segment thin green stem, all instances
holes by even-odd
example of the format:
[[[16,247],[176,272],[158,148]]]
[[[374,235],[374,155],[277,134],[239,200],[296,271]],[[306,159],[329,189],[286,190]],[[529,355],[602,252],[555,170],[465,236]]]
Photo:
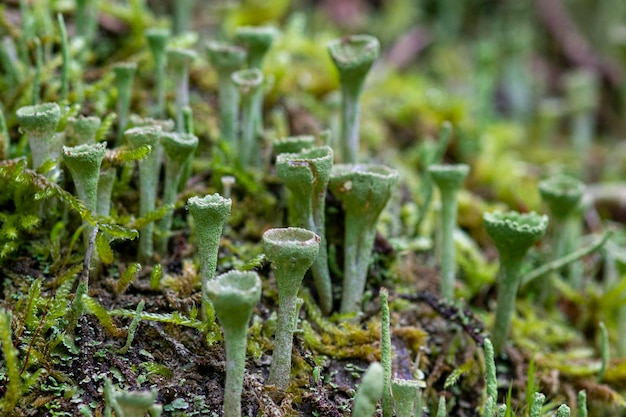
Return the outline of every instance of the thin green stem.
[[[440,281],[442,297],[450,300],[454,299],[456,264],[454,234],[457,224],[457,202],[458,198],[457,190],[449,191],[442,190],[441,195],[441,281]]]
[[[376,229],[369,221],[363,218],[361,212],[357,215],[347,212],[345,219],[344,258],[344,278],[341,307],[341,312],[344,313],[356,312],[361,310],[361,304],[365,286],[370,258],[376,233]]]
[[[343,163],[356,163],[358,159],[359,141],[360,105],[360,97],[361,93],[360,89],[355,89],[345,83],[344,82],[341,89],[342,93],[342,102],[341,106],[342,118],[342,139],[340,143],[341,147],[341,157]]]
[[[297,319],[296,312],[296,304],[297,294],[282,294],[279,291],[279,306],[277,314],[276,331],[268,384],[273,385],[284,391],[289,384],[291,367],[291,355],[293,343],[293,333],[295,332]],[[277,277],[277,281],[284,279]],[[280,271],[276,271],[277,276],[278,275]]]
[[[495,352],[500,352],[507,338],[511,320],[514,311],[517,292],[519,284],[519,279],[520,269],[523,261],[523,257],[517,257],[501,258],[501,268],[497,298],[497,304],[492,335],[492,340]]]
[[[247,337],[247,322],[244,325],[238,328],[223,328],[226,357],[226,377],[224,391],[224,399],[223,403],[224,417],[241,417],[241,398],[245,368]]]

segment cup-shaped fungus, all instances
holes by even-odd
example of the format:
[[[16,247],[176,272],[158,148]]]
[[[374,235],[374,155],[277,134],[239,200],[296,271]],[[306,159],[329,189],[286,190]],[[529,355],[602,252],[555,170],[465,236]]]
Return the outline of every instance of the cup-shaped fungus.
[[[282,138],[275,139],[272,143],[273,152],[275,156],[285,153],[297,153],[305,149],[309,149],[315,146],[315,137],[311,135],[298,135],[296,136],[290,136]]]
[[[161,136],[161,144],[164,154],[165,178],[162,201],[162,205],[173,205],[176,201],[177,191],[187,162],[197,147],[198,143],[198,138],[194,135],[184,133],[172,132],[163,132]],[[168,237],[173,217],[173,208],[164,215],[159,224],[161,235],[158,240],[158,244],[157,248],[160,253],[164,253],[167,248]]]
[[[320,252],[311,268],[319,297],[320,307],[324,314],[330,313],[333,304],[331,280],[329,272],[325,233],[325,202],[327,185],[329,180],[333,162],[333,151],[329,146],[314,148],[297,153],[283,153],[278,155],[276,162],[277,173],[290,191],[289,210],[290,224],[311,230],[320,236]]]
[[[258,166],[260,162],[260,158],[258,157],[259,149],[255,126],[255,103],[262,93],[261,89],[264,77],[261,71],[257,69],[249,69],[234,72],[231,77],[233,82],[238,88],[241,98],[242,117],[241,126],[241,139],[239,142],[239,160],[243,168],[247,168],[250,165]],[[253,156],[257,157],[257,161],[252,161]]]
[[[130,129],[125,132],[125,137],[132,147],[138,148],[144,145],[149,145],[151,149],[149,154],[143,159],[138,162],[139,170],[140,193],[139,200],[139,215],[143,217],[156,209],[156,199],[159,176],[159,164],[157,152],[161,133],[161,128],[157,126],[155,127],[138,127]],[[153,257],[153,241],[154,223],[150,222],[140,231],[139,246],[139,259],[145,262]]]
[[[118,126],[118,133],[116,142],[116,146],[120,146],[122,142],[123,133],[126,129],[129,115],[134,77],[137,69],[137,64],[133,62],[125,62],[117,64],[113,67],[117,89],[117,104]]]
[[[241,417],[241,397],[245,366],[248,324],[254,308],[261,298],[261,281],[256,272],[231,271],[217,277],[203,285],[212,303],[223,330],[226,355],[226,377],[224,393],[223,410],[225,417]]]
[[[230,213],[232,203],[230,199],[225,198],[218,194],[214,194],[201,197],[195,196],[188,199],[186,207],[190,212],[195,222],[196,233],[197,237],[200,260],[200,272],[202,283],[202,315],[204,319],[211,320],[207,314],[210,309],[206,289],[206,283],[213,279],[216,270],[220,237],[226,220]]]
[[[71,174],[76,190],[79,199],[83,201],[88,209],[92,214],[96,214],[98,199],[98,185],[100,173],[100,168],[105,155],[106,147],[106,143],[96,143],[94,144],[86,144],[73,147],[63,147],[63,159]],[[85,245],[91,232],[91,227],[87,226],[85,230]]]
[[[111,203],[111,196],[116,177],[116,169],[113,167],[105,169],[101,169],[98,184],[98,199],[96,213],[100,216],[104,216],[106,217],[110,215]]]
[[[96,142],[96,135],[101,123],[101,118],[94,116],[81,116],[77,117],[70,117],[67,119],[66,130],[66,146],[74,146],[84,144],[92,144]]]
[[[362,378],[361,383],[357,391],[352,412],[352,417],[365,417],[372,416],[376,410],[376,406],[382,395],[383,389],[383,367],[377,362],[372,362]]]
[[[48,159],[54,159],[58,154],[60,150],[53,149],[53,137],[61,115],[59,106],[55,103],[46,103],[36,105],[21,107],[15,112],[21,129],[27,136],[31,152],[33,169],[37,169]]]
[[[368,35],[355,35],[330,41],[327,46],[331,57],[339,72],[342,97],[342,126],[340,143],[341,161],[345,163],[357,163],[359,144],[360,99],[365,79],[371,67],[378,57],[380,52],[380,44],[376,38]]]
[[[212,41],[207,43],[206,50],[209,61],[216,70],[218,77],[218,93],[220,120],[220,138],[234,148],[236,143],[239,106],[239,93],[237,87],[233,82],[231,77],[233,73],[243,68],[247,55],[246,50],[240,47],[221,42]]]
[[[342,202],[345,213],[344,266],[343,291],[341,305],[341,313],[348,313],[360,311],[370,257],[376,234],[376,227],[379,216],[385,206],[398,179],[398,171],[382,165],[354,164],[339,164],[333,166],[328,187],[336,198]]]
[[[416,400],[421,393],[421,389],[420,381],[416,380],[398,379],[393,379],[391,385],[394,404],[395,415],[398,417],[413,417]],[[418,409],[418,416],[422,411]]]
[[[189,103],[189,69],[193,61],[196,57],[195,51],[187,49],[175,48],[167,49],[167,60],[172,72],[173,80],[176,87],[176,106],[177,110],[176,125],[177,132],[184,132],[183,110]]]
[[[437,186],[440,192],[441,210],[441,226],[440,237],[441,241],[440,280],[440,286],[441,296],[450,300],[454,299],[455,275],[456,266],[454,236],[454,231],[457,225],[457,216],[458,192],[469,172],[469,166],[464,164],[458,164],[454,165],[431,165],[429,168],[429,173],[432,179]]]
[[[513,211],[503,213],[499,212],[485,213],[483,217],[485,230],[494,242],[500,257],[499,284],[495,320],[492,334],[494,350],[499,353],[508,335],[510,323],[514,309],[516,296],[520,279],[520,269],[524,258],[527,252],[545,233],[548,223],[548,217],[533,212],[523,214]]]
[[[165,70],[167,63],[166,47],[170,37],[170,31],[166,28],[150,28],[145,31],[145,36],[151,52],[155,68],[156,100],[155,112],[154,113],[156,117],[161,118],[165,117]]]
[[[290,378],[293,337],[297,320],[297,295],[302,281],[306,272],[313,263],[318,254],[320,241],[319,236],[312,231],[300,228],[291,227],[287,228],[276,228],[266,231],[263,236],[263,246],[265,255],[271,262],[278,289],[278,300],[279,304],[273,353],[268,383],[277,387],[279,391],[284,392],[288,385]]]

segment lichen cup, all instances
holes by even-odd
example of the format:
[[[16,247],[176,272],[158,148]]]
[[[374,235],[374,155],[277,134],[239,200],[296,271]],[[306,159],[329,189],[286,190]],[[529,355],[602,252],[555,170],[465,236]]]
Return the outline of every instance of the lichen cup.
[[[310,230],[294,227],[269,229],[262,237],[264,253],[271,263],[277,283],[279,304],[273,354],[268,383],[275,386],[279,391],[284,392],[288,385],[290,378],[293,337],[297,320],[297,295],[302,281],[306,272],[314,262],[318,254],[320,241],[320,237]]]

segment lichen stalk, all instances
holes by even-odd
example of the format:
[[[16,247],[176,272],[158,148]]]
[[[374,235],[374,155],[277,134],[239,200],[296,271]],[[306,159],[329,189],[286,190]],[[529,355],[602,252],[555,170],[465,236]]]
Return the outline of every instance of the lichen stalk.
[[[398,417],[406,417],[421,416],[421,410],[416,408],[416,400],[419,394],[420,396],[419,380],[392,379],[392,390],[395,415]],[[415,409],[417,414],[413,414]]]
[[[372,362],[362,378],[361,383],[357,391],[352,412],[352,417],[368,417],[373,415],[376,410],[376,405],[381,397],[383,389],[383,384],[382,380],[383,368],[378,362]]]
[[[258,156],[259,152],[259,147],[255,127],[255,116],[254,105],[256,98],[262,93],[261,88],[264,77],[261,71],[257,69],[235,71],[232,76],[232,80],[238,88],[241,100],[241,139],[239,142],[239,161],[243,168],[260,165],[260,158],[253,160],[252,155]]]
[[[132,91],[135,73],[137,68],[137,64],[133,62],[125,62],[117,64],[113,68],[117,89],[117,103],[118,129],[116,142],[116,146],[121,146],[122,142],[123,134],[126,128],[130,111],[130,107],[132,95]]]
[[[383,378],[382,405],[383,417],[392,417],[393,413],[393,401],[391,393],[392,356],[392,349],[390,333],[390,315],[388,297],[388,290],[385,288],[381,288],[380,294],[381,316],[381,363],[383,367]]]
[[[145,35],[153,58],[155,69],[156,104],[154,112],[154,117],[161,118],[165,117],[165,71],[167,64],[167,60],[166,49],[168,41],[170,37],[170,33],[169,29],[163,28],[153,28],[145,30]]]
[[[177,48],[167,49],[167,59],[172,71],[172,76],[176,90],[176,107],[177,111],[176,122],[176,130],[181,133],[184,132],[184,120],[183,109],[189,105],[189,71],[191,64],[196,57],[196,54],[193,50]]]
[[[260,301],[261,289],[261,281],[256,272],[249,272],[231,271],[217,277],[204,285],[215,309],[216,314],[222,326],[226,353],[226,378],[224,390],[223,412],[225,417],[241,417],[241,397],[245,368],[248,324],[255,306]]]
[[[283,153],[278,156],[276,161],[277,173],[290,191],[289,208],[290,224],[296,226],[312,230],[320,236],[320,249],[317,257],[311,269],[318,294],[320,307],[324,314],[329,314],[332,309],[333,304],[332,285],[329,271],[325,227],[325,203],[327,186],[330,176],[333,158],[333,153],[331,147],[319,147],[297,153]]]
[[[213,279],[216,270],[218,257],[219,244],[225,222],[230,214],[232,203],[230,199],[225,198],[218,194],[212,194],[201,198],[196,196],[188,199],[186,207],[189,211],[194,219],[200,260],[200,271],[202,286],[202,316],[204,320],[210,323],[212,320],[212,312],[206,288],[206,284]]]
[[[247,57],[247,53],[245,49],[225,43],[219,42],[208,42],[206,49],[208,57],[218,75],[218,95],[220,119],[220,137],[234,149],[236,144],[237,136],[237,126],[239,115],[239,92],[237,86],[233,83],[232,74],[242,68]]]
[[[263,234],[263,245],[265,254],[271,263],[278,287],[278,296],[279,306],[277,314],[276,331],[268,384],[276,386],[278,390],[284,392],[289,384],[291,367],[291,354],[293,342],[293,334],[296,328],[297,316],[297,295],[304,275],[314,261],[318,253],[320,238],[313,232],[305,229],[289,227],[291,228],[271,229]]]
[[[52,149],[54,133],[61,115],[59,104],[54,103],[46,103],[37,105],[21,107],[15,112],[21,129],[27,136],[31,152],[33,168],[38,169],[48,159],[58,155],[58,151]]]
[[[456,268],[456,258],[454,238],[454,232],[457,226],[458,198],[458,192],[469,171],[469,166],[462,164],[455,165],[432,165],[429,169],[430,176],[436,184],[440,191],[441,211],[440,221],[441,225],[440,240],[441,238],[440,285],[441,296],[450,300],[454,300],[454,295]]]
[[[98,192],[96,213],[100,216],[108,217],[110,215],[111,203],[111,196],[116,177],[116,169],[112,167],[100,171],[100,175],[98,183]]]
[[[548,222],[547,216],[538,215],[534,212],[523,214],[512,211],[505,213],[485,213],[483,217],[485,229],[494,242],[500,256],[500,270],[498,280],[499,284],[496,311],[492,335],[492,340],[495,352],[500,352],[507,337],[511,319],[515,306],[515,301],[520,279],[520,269],[526,253],[532,245],[544,235]]]
[[[330,55],[339,72],[341,93],[342,97],[341,103],[342,123],[340,144],[341,162],[346,163],[356,163],[358,159],[360,111],[360,99],[366,76],[380,53],[380,45],[377,39],[368,35],[354,35],[344,38],[330,41],[327,47]]]
[[[173,205],[176,201],[178,187],[183,174],[186,162],[191,156],[197,147],[198,143],[198,138],[193,135],[175,132],[164,132],[161,136],[161,143],[164,154],[165,178],[162,200],[162,205]],[[157,250],[161,253],[166,253],[168,239],[173,217],[173,207],[164,215],[159,224],[161,234],[158,239],[157,244]]]
[[[159,163],[157,151],[160,142],[161,130],[160,126],[154,126],[150,127],[139,127],[130,129],[125,132],[125,137],[132,147],[140,147],[144,145],[149,145],[151,149],[150,153],[143,159],[138,162],[140,187],[139,206],[139,215],[142,217],[155,210],[159,175]],[[139,259],[143,262],[150,260],[153,255],[153,247],[154,223],[150,222],[143,227],[140,232],[138,253]]]
[[[370,257],[376,233],[376,224],[381,213],[390,197],[398,178],[398,172],[383,165],[351,164],[339,164],[333,166],[331,176],[328,187],[332,192],[342,203],[345,213],[344,252],[344,279],[341,306],[341,313],[352,313],[360,311]]]

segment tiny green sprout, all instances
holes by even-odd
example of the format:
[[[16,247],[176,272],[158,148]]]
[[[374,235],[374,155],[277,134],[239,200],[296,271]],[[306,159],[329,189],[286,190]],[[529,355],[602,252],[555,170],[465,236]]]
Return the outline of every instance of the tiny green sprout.
[[[331,57],[339,72],[342,100],[342,130],[340,144],[340,154],[342,163],[356,163],[358,158],[359,140],[360,98],[366,76],[379,55],[380,47],[379,41],[374,37],[367,35],[354,35],[330,41],[327,46]]]
[[[297,318],[297,295],[302,281],[306,272],[313,263],[318,254],[320,241],[320,237],[313,232],[302,228],[289,227],[270,229],[263,234],[263,243],[264,253],[271,263],[278,288],[278,303],[279,303],[273,352],[268,383],[277,387],[279,391],[284,392],[289,384],[291,367],[291,356],[293,341],[293,334],[296,328]]]
[[[456,261],[455,255],[454,232],[457,225],[458,197],[458,192],[469,172],[469,166],[464,164],[458,164],[454,165],[431,165],[429,168],[429,173],[432,179],[439,189],[440,193],[441,207],[441,255],[440,266],[441,270],[440,289],[442,297],[453,300],[454,296]]]
[[[189,70],[192,63],[196,57],[196,52],[192,50],[179,48],[169,48],[166,50],[167,56],[167,60],[171,70],[176,90],[176,107],[177,111],[176,124],[176,130],[179,132],[184,132],[183,109],[189,105]]]
[[[101,124],[101,118],[94,116],[86,116],[88,117],[82,116],[76,117],[70,117],[67,119],[66,130],[66,146],[74,146],[84,144],[92,144],[96,142],[96,136]]]
[[[500,352],[508,335],[509,328],[514,309],[516,296],[519,284],[521,266],[526,253],[545,233],[548,223],[548,217],[534,212],[523,214],[513,211],[503,213],[499,212],[491,213],[485,213],[483,217],[485,230],[494,242],[500,257],[500,264],[499,283],[496,312],[493,330],[493,344],[496,352]]]
[[[239,161],[242,167],[246,168],[251,165],[258,166],[260,162],[259,153],[259,147],[255,127],[255,113],[254,106],[258,98],[262,93],[262,85],[264,78],[263,73],[258,69],[248,69],[234,72],[232,76],[232,81],[238,88],[241,98],[242,115],[241,128],[241,139],[239,142]],[[257,157],[255,161],[252,160],[253,156]]]
[[[362,379],[361,383],[357,391],[352,412],[352,417],[366,417],[374,415],[376,411],[376,405],[382,396],[383,388],[383,382],[382,378],[383,372],[383,368],[377,361],[370,364]]]
[[[241,397],[245,366],[248,324],[254,308],[261,298],[261,281],[256,272],[231,271],[217,277],[204,285],[223,329],[226,355],[226,379],[224,392],[223,411],[225,417],[241,417]]]
[[[320,250],[315,262],[311,268],[316,288],[318,292],[321,310],[325,314],[329,314],[333,306],[333,300],[331,280],[329,271],[325,232],[325,202],[327,185],[330,177],[333,161],[333,152],[330,147],[326,146],[302,151],[298,153],[283,153],[278,156],[276,162],[277,173],[291,192],[289,202],[290,224],[312,230],[320,236]]]
[[[309,149],[315,146],[315,137],[311,135],[298,135],[296,136],[290,136],[282,138],[277,138],[272,142],[272,146],[274,155],[279,155],[283,153],[297,153],[305,149]]]
[[[210,310],[210,306],[206,289],[206,283],[213,279],[216,270],[220,237],[227,218],[230,214],[232,203],[231,199],[225,198],[218,194],[212,194],[201,198],[196,196],[189,198],[186,207],[190,212],[195,222],[196,231],[200,258],[200,272],[202,283],[202,302],[203,308],[201,313],[204,319],[210,321],[211,317],[206,314]]]
[[[107,406],[105,413],[110,415],[111,408],[118,417],[145,417],[146,413],[149,413],[151,417],[159,417],[162,412],[162,406],[155,403],[157,399],[158,393],[155,389],[148,391],[121,391],[115,388],[109,378],[105,378],[105,382],[104,393]]]
[[[387,202],[398,179],[398,171],[382,165],[356,164],[339,164],[333,166],[328,187],[336,198],[342,202],[345,213],[344,262],[344,280],[341,307],[341,313],[350,313],[360,311],[371,253],[376,235],[376,227],[378,219]]]
[[[154,117],[161,118],[165,117],[165,71],[167,63],[166,47],[170,37],[170,31],[166,28],[150,28],[145,31],[145,36],[151,52],[155,68],[156,100],[156,104],[154,113]]]
[[[46,103],[42,104],[22,107],[15,112],[21,129],[27,136],[31,152],[32,162],[33,169],[37,169],[48,159],[55,159],[58,155],[60,150],[53,149],[55,131],[59,121],[61,114],[59,105],[55,103]]]
[[[398,417],[413,417],[417,397],[422,394],[420,389],[421,385],[419,381],[415,380],[400,379],[394,378],[391,383],[394,405],[395,415]]]
[[[570,417],[570,409],[566,404],[562,404],[557,410],[557,412],[556,416],[559,417]]]
[[[239,115],[239,92],[231,77],[234,72],[242,69],[246,60],[247,54],[246,50],[240,47],[221,42],[212,41],[207,43],[206,50],[209,61],[216,70],[218,77],[218,93],[220,120],[220,137],[234,149],[236,144],[237,134],[237,126]]]
[[[190,134],[174,132],[163,132],[161,136],[161,145],[164,152],[165,180],[162,201],[162,205],[173,205],[176,201],[178,187],[184,172],[187,161],[192,155],[198,145],[198,138]],[[173,217],[173,209],[170,209],[161,220],[159,224],[161,235],[158,240],[157,250],[162,254],[166,252],[168,239]]]
[[[532,404],[531,405],[529,413],[529,417],[540,417],[541,415],[542,408],[545,401],[545,396],[543,393],[537,392],[534,395]]]
[[[137,66],[136,62],[123,62],[115,65],[113,67],[117,89],[117,104],[118,126],[118,132],[116,142],[116,146],[122,145],[123,132],[125,131],[130,111],[133,84]]]
[[[155,210],[159,175],[159,164],[157,150],[159,147],[161,132],[161,128],[157,126],[153,127],[137,127],[126,130],[125,135],[126,141],[133,147],[137,148],[148,144],[151,148],[150,153],[143,159],[138,162],[139,170],[140,193],[139,200],[139,215],[142,217]],[[153,255],[153,245],[154,223],[150,222],[140,231],[139,246],[139,259],[144,262],[150,260]]]

